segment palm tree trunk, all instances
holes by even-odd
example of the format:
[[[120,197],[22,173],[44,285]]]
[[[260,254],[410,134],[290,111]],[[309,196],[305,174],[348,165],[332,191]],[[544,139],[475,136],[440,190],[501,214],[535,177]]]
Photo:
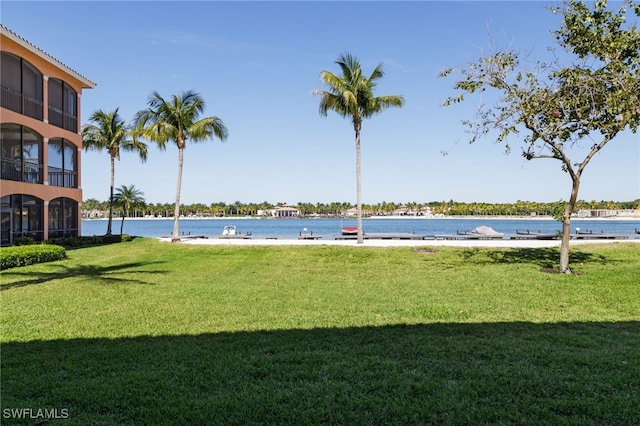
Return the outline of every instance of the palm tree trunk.
[[[126,214],[126,211],[123,211],[123,215],[121,223],[120,234],[121,236],[123,233],[123,227]]]
[[[110,183],[110,189],[109,208],[109,212],[108,225],[106,235],[112,235],[112,219],[113,213],[114,191],[115,161],[115,157],[111,155]]]
[[[178,172],[176,192],[174,212],[174,223],[172,235],[172,242],[180,241],[179,234],[179,223],[180,203],[181,183],[183,166],[184,148],[178,148],[179,155]]]
[[[560,259],[560,271],[564,273],[571,273],[569,266],[569,250],[570,240],[571,224],[570,220],[576,204],[580,182],[580,175],[576,175],[572,177],[573,182],[571,194],[570,198],[565,207],[563,214],[562,238],[561,242]]]
[[[357,244],[363,244],[362,213],[362,203],[361,198],[362,194],[361,187],[361,155],[360,132],[360,127],[359,123],[354,123],[355,130],[356,148],[356,175],[357,209]]]

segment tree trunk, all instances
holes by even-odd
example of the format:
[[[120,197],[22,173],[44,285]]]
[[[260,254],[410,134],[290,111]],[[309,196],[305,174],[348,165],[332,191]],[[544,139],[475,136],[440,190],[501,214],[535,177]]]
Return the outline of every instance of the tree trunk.
[[[180,241],[179,234],[179,222],[180,204],[181,182],[183,166],[184,148],[178,148],[179,155],[178,172],[176,192],[174,212],[174,223],[172,235],[172,242]]]
[[[356,144],[356,172],[357,212],[357,244],[363,244],[362,212],[362,203],[361,198],[362,194],[361,187],[361,155],[360,132],[360,123],[354,123]]]
[[[573,212],[576,204],[580,182],[580,176],[575,174],[572,178],[572,188],[570,198],[566,205],[563,213],[562,228],[562,236],[560,254],[560,271],[564,273],[570,273],[572,272],[569,267],[569,249],[571,234],[571,215]]]
[[[111,156],[110,182],[110,188],[109,209],[109,213],[107,230],[106,235],[112,235],[112,218],[113,214],[114,192],[115,160],[115,156]]]
[[[126,212],[123,212],[123,216],[122,218],[120,231],[120,235],[123,235],[123,227],[126,214]]]

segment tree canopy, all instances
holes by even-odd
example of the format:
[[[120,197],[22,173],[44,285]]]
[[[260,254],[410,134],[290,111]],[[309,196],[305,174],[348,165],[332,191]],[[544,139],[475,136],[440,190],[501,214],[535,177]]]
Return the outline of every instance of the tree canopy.
[[[563,211],[563,236],[559,269],[568,273],[570,217],[575,208],[582,174],[593,157],[620,133],[628,130],[636,133],[640,122],[640,35],[634,24],[627,24],[629,5],[636,16],[640,16],[640,7],[627,0],[616,10],[608,9],[606,0],[598,0],[591,9],[582,1],[570,0],[558,8],[550,8],[551,13],[562,15],[562,25],[553,33],[558,44],[565,52],[548,62],[536,61],[531,69],[516,50],[508,49],[495,49],[491,55],[480,57],[460,70],[462,78],[453,85],[459,92],[443,102],[447,106],[464,101],[466,96],[491,91],[499,94],[496,102],[492,107],[481,103],[474,118],[462,121],[471,134],[470,143],[490,134],[495,134],[496,140],[505,144],[507,152],[511,150],[509,137],[524,134],[516,139],[521,141],[522,156],[528,160],[546,158],[560,161],[562,169],[570,176],[572,183],[571,193]],[[578,161],[572,159],[572,149],[582,145],[590,147],[585,157]],[[441,75],[450,75],[455,69],[447,69]],[[564,56],[571,57],[570,61],[563,61]]]

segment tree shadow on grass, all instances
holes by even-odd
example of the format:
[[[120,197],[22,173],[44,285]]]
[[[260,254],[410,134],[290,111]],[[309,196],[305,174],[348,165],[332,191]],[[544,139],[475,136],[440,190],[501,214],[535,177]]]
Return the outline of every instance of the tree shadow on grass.
[[[522,263],[526,263],[535,264],[545,269],[550,269],[557,268],[560,262],[560,252],[559,248],[521,248],[499,249],[473,248],[461,250],[461,255],[464,260],[479,263],[483,263],[481,257],[486,257],[485,263],[511,264]],[[605,265],[608,261],[606,257],[600,254],[590,253],[574,250],[570,250],[570,263],[580,263],[597,262]]]
[[[8,278],[13,278],[18,280],[8,283],[2,283],[0,286],[0,291],[32,285],[41,284],[54,280],[72,277],[89,281],[92,284],[102,284],[127,283],[136,284],[153,285],[154,283],[139,279],[133,278],[131,274],[161,274],[167,272],[162,270],[150,270],[145,267],[150,265],[163,262],[131,262],[107,266],[95,265],[86,265],[68,266],[60,263],[56,264],[46,264],[47,269],[52,269],[45,271],[24,271],[12,269],[13,270],[3,271],[4,281]]]
[[[69,410],[65,424],[198,424],[219,425],[272,424],[386,424],[403,425],[426,424],[557,424],[640,425],[637,396],[640,380],[639,346],[640,322],[624,322],[535,323],[431,324],[331,329],[304,329],[123,338],[104,338],[19,342],[6,342],[2,344],[3,410],[22,407]],[[5,418],[3,424],[33,424]]]

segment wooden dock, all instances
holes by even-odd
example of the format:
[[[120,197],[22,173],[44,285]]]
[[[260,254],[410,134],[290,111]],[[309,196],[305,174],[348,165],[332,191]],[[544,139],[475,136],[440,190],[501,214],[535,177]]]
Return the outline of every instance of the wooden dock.
[[[485,234],[463,233],[459,233],[457,234],[437,234],[432,236],[428,236],[423,239],[446,240],[499,240],[504,239],[504,234]]]
[[[235,234],[233,235],[221,235],[217,238],[222,239],[251,239],[253,235],[249,234]]]
[[[512,240],[529,240],[533,239],[538,240],[552,240],[560,238],[557,234],[549,234],[543,233],[539,231],[538,232],[524,231],[520,231],[516,230],[516,234],[507,236]]]
[[[180,234],[179,237],[180,240],[201,239],[208,239],[208,236],[202,235]],[[173,237],[172,235],[163,235],[165,236],[161,236],[161,238],[170,239],[174,238]]]
[[[428,236],[409,233],[364,233],[362,238],[368,240],[372,239],[393,240],[422,240],[427,239]],[[341,235],[334,238],[337,240],[356,240],[358,235]]]
[[[594,233],[578,233],[576,234],[571,234],[571,239],[580,240],[578,239],[585,240],[606,239],[625,240],[630,238],[632,236],[624,234],[616,234]]]
[[[298,238],[298,240],[317,240],[322,238],[321,236],[313,235],[300,235]]]

